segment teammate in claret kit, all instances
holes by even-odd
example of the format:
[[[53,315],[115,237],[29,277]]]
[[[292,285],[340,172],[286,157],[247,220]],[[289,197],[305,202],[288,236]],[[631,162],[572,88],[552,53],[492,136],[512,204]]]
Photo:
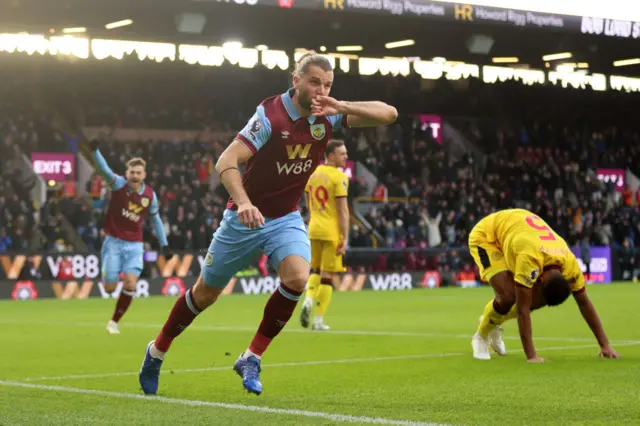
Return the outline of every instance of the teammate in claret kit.
[[[189,326],[196,316],[216,301],[233,275],[245,267],[256,251],[263,250],[280,277],[281,284],[267,302],[261,323],[248,348],[238,357],[233,368],[242,379],[242,385],[249,392],[261,395],[263,388],[260,378],[262,355],[289,320],[308,281],[311,257],[310,242],[298,205],[310,176],[315,171],[334,132],[342,127],[363,127],[390,124],[397,119],[397,109],[382,102],[343,102],[328,96],[335,78],[330,62],[324,57],[313,52],[303,56],[296,65],[293,75],[293,87],[283,94],[265,99],[257,108],[256,112],[217,161],[216,168],[230,197],[219,228],[215,232],[197,283],[178,299],[158,336],[148,344],[139,376],[140,385],[146,394],[157,393],[161,365],[173,340]],[[238,167],[245,162],[247,167],[243,175],[239,172]]]
[[[105,213],[104,228],[106,236],[101,250],[102,276],[104,288],[107,293],[112,293],[116,290],[120,274],[124,274],[123,285],[113,315],[106,328],[110,334],[120,334],[118,323],[129,307],[135,295],[136,284],[143,268],[143,219],[147,214],[151,216],[154,229],[166,258],[170,259],[173,255],[169,248],[162,221],[158,213],[159,209],[157,197],[153,189],[144,183],[146,162],[141,158],[133,158],[127,162],[126,177],[119,176],[112,171],[98,148],[98,141],[93,141],[91,145],[98,173],[103,177],[111,189],[111,197]]]

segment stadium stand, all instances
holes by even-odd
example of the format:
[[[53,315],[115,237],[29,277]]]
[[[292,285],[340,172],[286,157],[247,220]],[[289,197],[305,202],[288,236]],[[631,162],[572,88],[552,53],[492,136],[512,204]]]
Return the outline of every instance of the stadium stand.
[[[376,178],[372,183],[359,174],[351,183],[350,200],[353,207],[365,200],[374,202],[362,216],[368,224],[355,222],[352,227],[351,248],[362,249],[373,246],[395,249],[395,253],[380,251],[374,255],[352,254],[353,268],[420,270],[427,264],[459,271],[472,262],[464,253],[467,235],[479,218],[497,209],[516,206],[532,209],[573,243],[586,238],[595,244],[613,244],[617,250],[640,245],[640,232],[632,225],[639,216],[636,195],[620,191],[597,180],[597,168],[627,168],[637,173],[640,148],[638,134],[626,131],[631,121],[628,113],[638,101],[625,93],[567,89],[551,85],[534,87],[511,81],[491,85],[471,78],[462,92],[444,78],[436,81],[431,91],[415,93],[416,78],[344,75],[335,89],[337,96],[382,98],[410,112],[435,111],[449,117],[474,149],[456,154],[433,138],[431,129],[418,126],[409,114],[393,126],[365,131],[349,129],[339,136],[345,139],[352,159]],[[47,140],[47,151],[82,151],[77,134],[82,127],[100,128],[104,154],[115,172],[123,173],[125,159],[141,155],[149,164],[148,183],[156,189],[170,244],[176,250],[205,249],[219,222],[227,195],[214,178],[213,165],[229,138],[201,141],[197,132],[189,140],[117,142],[110,137],[116,129],[161,129],[233,132],[240,128],[260,98],[281,90],[288,83],[286,74],[263,69],[244,70],[225,65],[210,74],[183,64],[168,64],[169,74],[152,64],[131,60],[71,65],[48,57],[28,58],[47,66],[48,81],[32,76],[19,78],[4,92],[40,93],[40,98],[22,96],[22,105],[39,106],[39,114],[3,114],[2,134],[4,147],[19,146],[23,153],[35,151]],[[43,229],[33,246],[61,251],[73,248],[63,221],[67,221],[89,251],[99,251],[102,238],[101,221],[108,194],[98,176],[91,177],[81,197],[73,184],[64,185],[37,210],[29,200],[28,189],[11,177],[11,167],[3,167],[2,186],[13,186],[15,197],[8,189],[0,200],[3,235],[0,250],[27,248],[32,229]],[[20,57],[8,71],[15,75],[33,64]],[[144,235],[154,248],[157,244],[148,225]],[[123,64],[132,73],[121,73]],[[10,221],[16,214],[24,219]]]

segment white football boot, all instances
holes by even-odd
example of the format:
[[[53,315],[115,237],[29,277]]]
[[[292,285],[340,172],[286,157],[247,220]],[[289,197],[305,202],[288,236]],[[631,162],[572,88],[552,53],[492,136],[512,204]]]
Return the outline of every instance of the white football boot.
[[[489,343],[491,347],[498,355],[503,356],[506,354],[506,347],[504,342],[502,338],[502,327],[498,326],[491,330],[488,336]]]
[[[311,312],[313,307],[313,300],[309,298],[306,298],[303,303],[300,313],[300,322],[302,327],[307,328],[309,327],[310,319]]]
[[[330,327],[327,325],[322,323],[318,324],[314,323],[312,327],[312,330],[317,331],[326,331],[330,330]]]
[[[489,350],[490,345],[489,344],[489,339],[481,337],[477,332],[473,337],[472,341],[473,355],[474,358],[480,360],[490,360],[491,356]]]
[[[107,325],[106,329],[109,334],[120,334],[119,328],[118,327],[118,323],[117,323],[112,320],[110,320]]]

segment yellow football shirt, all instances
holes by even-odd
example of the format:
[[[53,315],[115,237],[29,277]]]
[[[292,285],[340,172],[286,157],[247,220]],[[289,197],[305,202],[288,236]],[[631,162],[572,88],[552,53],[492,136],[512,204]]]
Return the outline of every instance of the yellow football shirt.
[[[336,201],[337,198],[348,196],[348,187],[349,183],[347,175],[335,167],[327,165],[320,165],[310,177],[305,189],[308,195],[310,216],[309,231],[309,238],[313,240],[337,241],[341,241],[342,237],[340,234]]]
[[[513,274],[516,282],[531,288],[545,268],[553,266],[559,267],[564,277],[570,282],[572,291],[576,292],[584,288],[584,278],[577,260],[564,239],[557,234],[548,224],[535,214],[523,209],[509,209],[494,213],[488,217],[489,221],[487,228],[487,239],[492,240],[502,252],[508,268]]]

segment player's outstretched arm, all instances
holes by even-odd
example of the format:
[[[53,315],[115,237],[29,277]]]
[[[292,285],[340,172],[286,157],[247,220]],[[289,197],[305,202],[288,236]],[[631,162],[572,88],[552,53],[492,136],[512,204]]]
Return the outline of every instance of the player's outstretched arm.
[[[249,148],[240,139],[235,139],[225,150],[221,155],[215,167],[220,176],[222,183],[233,199],[238,207],[238,217],[243,224],[251,228],[257,228],[265,223],[264,218],[257,208],[253,206],[242,184],[242,177],[240,172],[238,166],[248,161],[253,154]]]
[[[620,356],[611,346],[604,330],[600,319],[595,308],[587,294],[585,287],[579,291],[574,293],[573,295],[583,317],[589,326],[596,338],[600,346],[600,357],[613,358],[619,358]]]
[[[163,250],[163,254],[167,260],[173,257],[173,254],[168,245],[168,241],[162,220],[159,213],[159,208],[157,198],[157,196],[154,191],[153,198],[151,204],[150,213],[153,227],[156,235]]]
[[[331,97],[325,96],[319,96],[312,100],[311,113],[315,116],[325,116],[341,114],[347,117],[347,123],[349,127],[366,127],[391,124],[397,119],[398,115],[396,108],[383,102],[378,101],[360,102],[339,101]]]
[[[116,174],[111,170],[102,154],[101,153],[98,148],[98,141],[92,141],[90,145],[93,152],[93,156],[96,166],[98,174],[104,178],[109,186],[113,189],[118,189],[122,187],[126,184],[126,179],[123,177]]]
[[[518,315],[518,323],[521,341],[528,362],[543,362],[544,360],[537,357],[536,351],[533,343],[532,334],[531,315],[532,293],[532,289],[516,282],[516,307]]]

